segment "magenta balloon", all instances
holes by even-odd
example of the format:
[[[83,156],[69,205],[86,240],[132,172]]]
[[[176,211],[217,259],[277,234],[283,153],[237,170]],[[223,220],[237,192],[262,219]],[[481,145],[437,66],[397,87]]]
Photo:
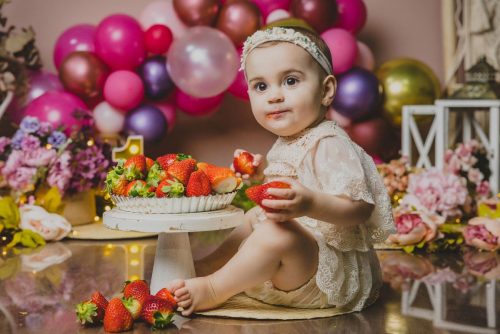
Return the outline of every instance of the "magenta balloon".
[[[100,58],[114,70],[123,69],[132,70],[143,62],[146,56],[143,33],[141,26],[133,17],[121,14],[115,14],[107,17],[98,25],[95,36],[95,44],[96,52]]]
[[[32,101],[27,107],[24,113],[24,116],[35,116],[41,121],[49,122],[55,128],[62,126],[64,126],[66,134],[70,134],[72,130],[80,125],[80,121],[75,118],[73,114],[75,110],[88,110],[85,104],[81,99],[70,93],[59,91],[50,91]]]
[[[342,28],[354,34],[358,33],[363,27],[366,22],[367,14],[366,6],[362,0],[336,0],[338,9],[338,17],[335,22],[334,27]]]
[[[375,67],[375,61],[373,53],[367,45],[360,41],[357,41],[358,51],[358,55],[356,61],[356,65],[360,67],[364,68],[370,71],[373,71]]]
[[[237,97],[245,100],[249,100],[248,91],[248,85],[243,71],[238,71],[238,72],[235,79],[228,89],[228,92]],[[238,51],[238,56],[241,57],[242,52],[242,48],[240,48],[236,51]]]
[[[167,59],[167,69],[173,82],[183,91],[193,96],[200,97],[209,97],[217,95],[225,91],[231,84],[236,76],[239,65],[239,59],[235,48],[232,42],[225,34],[218,30],[213,28],[201,26],[197,26],[188,30],[188,32],[180,38],[174,41],[168,52]]]
[[[209,114],[213,112],[221,105],[223,98],[223,94],[205,98],[200,98],[188,95],[180,90],[176,90],[175,95],[175,102],[178,108],[184,112],[192,116],[201,116]]]
[[[273,11],[279,9],[289,10],[290,6],[291,0],[252,0],[257,6],[261,12],[265,20],[269,14]]]
[[[177,118],[176,107],[174,102],[166,101],[162,101],[164,102],[158,102],[154,104],[158,109],[162,112],[166,119],[168,128],[168,134],[172,131],[175,126]]]
[[[106,101],[111,105],[126,112],[138,106],[144,97],[144,86],[143,82],[138,74],[134,72],[126,70],[118,70],[109,75],[104,85],[104,96]]]
[[[9,116],[13,122],[18,123],[21,121],[24,115],[22,108],[28,105],[35,99],[47,92],[52,91],[63,91],[64,89],[57,75],[41,70],[39,71],[33,71],[28,73],[28,84],[29,82],[28,90],[23,100],[15,98],[9,107],[8,112]]]
[[[86,24],[81,24],[70,27],[60,35],[55,44],[53,54],[53,60],[56,68],[58,68],[68,54],[75,51],[82,51],[95,52],[94,40],[96,28],[94,25]]]
[[[340,28],[333,28],[327,30],[320,35],[322,37],[328,46],[332,54],[334,74],[340,74],[352,68],[356,61],[358,50],[356,39],[352,33]]]

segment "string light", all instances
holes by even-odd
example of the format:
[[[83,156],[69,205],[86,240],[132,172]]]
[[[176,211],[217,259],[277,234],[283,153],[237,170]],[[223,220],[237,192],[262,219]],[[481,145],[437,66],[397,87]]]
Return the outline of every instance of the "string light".
[[[87,141],[87,146],[89,146],[89,147],[94,145],[94,141],[92,138]]]
[[[139,251],[139,247],[136,245],[131,245],[130,248],[130,252],[134,254],[138,253]]]

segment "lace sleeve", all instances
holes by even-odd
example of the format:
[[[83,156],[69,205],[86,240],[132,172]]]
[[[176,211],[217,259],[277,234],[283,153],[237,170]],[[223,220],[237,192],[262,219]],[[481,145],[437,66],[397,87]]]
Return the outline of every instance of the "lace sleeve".
[[[371,204],[375,204],[374,197],[369,182],[367,182],[363,167],[359,157],[353,146],[345,137],[338,136],[327,137],[318,142],[312,163],[313,163],[314,173],[317,177],[320,185],[323,192],[335,195],[345,195],[354,200],[362,200]]]
[[[324,236],[328,244],[344,251],[355,249],[365,251],[371,248],[372,243],[384,241],[390,233],[393,233],[393,224],[392,209],[387,192],[372,160],[362,149],[346,137],[338,135],[322,138],[305,158],[303,164],[305,174],[301,177],[317,190],[334,195],[344,195],[354,200],[362,200],[375,206],[370,217],[364,224],[352,226],[341,226],[323,222],[318,223],[318,228]]]

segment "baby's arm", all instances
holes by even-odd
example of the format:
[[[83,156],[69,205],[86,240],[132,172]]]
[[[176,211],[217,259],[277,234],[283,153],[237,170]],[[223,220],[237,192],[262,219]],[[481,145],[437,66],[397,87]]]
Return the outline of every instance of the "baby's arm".
[[[362,223],[368,219],[373,209],[373,205],[360,200],[355,200],[343,195],[333,195],[317,191],[313,191],[294,180],[290,179],[283,180],[291,185],[291,189],[287,189],[269,188],[267,191],[269,195],[273,195],[284,199],[272,200],[264,200],[261,204],[280,211],[273,213],[266,213],[267,218],[276,221],[284,221],[303,216],[306,216],[326,222],[341,225],[354,225]]]

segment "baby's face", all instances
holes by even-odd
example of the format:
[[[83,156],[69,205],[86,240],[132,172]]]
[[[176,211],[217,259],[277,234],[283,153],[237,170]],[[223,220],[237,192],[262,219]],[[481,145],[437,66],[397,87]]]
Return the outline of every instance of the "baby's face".
[[[253,50],[246,59],[245,67],[248,83],[248,90],[253,114],[259,124],[269,131],[280,136],[290,136],[298,133],[323,117],[321,109],[322,105],[323,77],[320,67],[308,52],[296,45],[286,42],[282,42],[272,45],[264,45]]]

